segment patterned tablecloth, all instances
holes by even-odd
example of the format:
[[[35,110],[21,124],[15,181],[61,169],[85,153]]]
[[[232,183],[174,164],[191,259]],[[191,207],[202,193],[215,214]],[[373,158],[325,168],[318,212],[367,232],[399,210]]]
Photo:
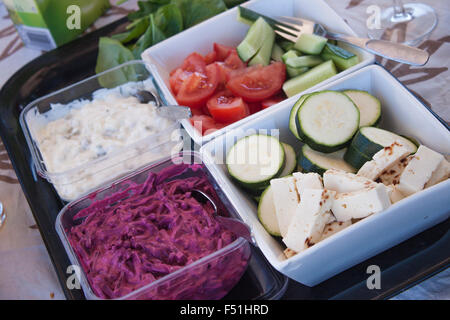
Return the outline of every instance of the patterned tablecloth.
[[[3,203],[7,214],[7,221],[0,231],[0,299],[65,299],[41,237],[3,145],[0,140],[0,199]],[[450,80],[449,64],[450,60],[450,36],[448,27],[450,23],[450,2],[446,0],[421,0],[420,2],[427,3],[436,9],[439,19],[438,26],[427,40],[419,46],[431,54],[430,60],[425,67],[414,67],[389,61],[378,60],[412,91],[429,107],[448,123],[450,122],[450,93],[447,85]],[[0,4],[0,88],[12,74],[28,62],[42,54],[42,52],[30,49],[24,47],[3,6]],[[374,4],[384,8],[392,4],[392,0],[326,0],[347,22],[360,36],[365,36],[366,31],[367,7]],[[409,299],[450,299],[450,271],[447,270],[397,296],[396,298]],[[136,6],[136,0],[131,0],[119,6],[113,5],[118,1],[114,0],[112,8],[91,27],[90,31],[120,18]]]

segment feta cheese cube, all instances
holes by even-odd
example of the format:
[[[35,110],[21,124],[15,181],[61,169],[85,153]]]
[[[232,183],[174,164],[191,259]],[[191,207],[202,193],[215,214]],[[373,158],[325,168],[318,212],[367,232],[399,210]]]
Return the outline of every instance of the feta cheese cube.
[[[399,183],[399,179],[401,174],[404,170],[413,156],[414,155],[410,155],[410,156],[404,158],[399,161],[393,166],[389,169],[384,171],[379,177],[376,182],[380,182],[388,186],[389,185],[396,185]]]
[[[404,146],[399,142],[396,141],[389,146],[385,147],[374,155],[371,161],[366,162],[359,170],[357,174],[373,180],[377,179],[382,173],[389,169],[393,166],[399,161],[407,156],[411,153],[409,149]]]
[[[322,237],[320,241],[321,241],[340,231],[344,229],[352,224],[352,221],[350,220],[344,222],[340,221],[333,222],[326,225],[322,234]]]
[[[285,177],[283,178],[273,179],[270,181],[275,209],[281,236],[285,236],[286,234],[292,218],[300,202],[300,199],[296,189],[294,177]]]
[[[336,195],[333,202],[331,210],[338,221],[348,221],[352,219],[357,219],[366,217],[370,215],[381,211],[389,207],[391,203],[390,200],[387,188],[382,184],[378,184],[374,187],[369,187],[362,190],[349,193],[341,193]]]
[[[346,172],[342,170],[330,169],[325,172],[323,176],[324,186],[326,189],[336,191],[337,193],[341,193],[357,191],[371,186],[375,186],[377,184],[375,182],[367,178],[351,173]]]
[[[297,190],[300,196],[300,200],[301,200],[303,191],[306,189],[317,189],[322,190],[323,188],[323,184],[322,179],[320,175],[316,173],[306,173],[297,172],[293,173],[294,180],[296,180],[296,184]]]
[[[449,178],[450,174],[450,163],[445,159],[443,159],[436,170],[433,173],[431,177],[428,181],[425,186],[425,188],[427,188],[445,180]]]
[[[329,219],[329,214],[335,193],[336,192],[330,190],[308,189],[303,190],[303,198],[298,207],[292,220],[287,233],[283,240],[287,247],[296,252],[300,252],[310,247],[320,241],[324,227]]]
[[[401,200],[406,197],[398,190],[398,189],[397,185],[395,185],[391,184],[391,185],[386,186],[392,205],[393,204]]]
[[[431,178],[433,174],[438,168],[440,164],[444,159],[443,155],[440,154],[422,145],[421,145],[400,176],[400,180],[398,185],[398,189],[403,195],[408,196],[413,194],[421,190],[423,190],[426,184]]]

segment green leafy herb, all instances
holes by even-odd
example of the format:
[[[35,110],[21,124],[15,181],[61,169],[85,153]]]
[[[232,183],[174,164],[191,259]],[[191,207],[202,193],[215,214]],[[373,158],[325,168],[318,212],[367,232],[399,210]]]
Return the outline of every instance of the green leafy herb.
[[[240,0],[151,0],[142,1],[138,2],[139,10],[128,15],[128,19],[132,22],[127,26],[127,31],[113,36],[110,38],[101,38],[99,46],[99,52],[96,69],[97,73],[101,72],[130,60],[136,59],[140,59],[141,54],[149,47],[190,27],[226,10],[228,6],[233,6],[244,1]]]
[[[105,37],[101,37],[99,43],[99,54],[97,58],[96,74],[134,59],[132,52],[121,44],[119,41]],[[99,81],[102,86],[107,88],[111,88],[129,81],[134,77],[135,70],[131,67],[129,68],[121,69],[106,75],[100,77]]]

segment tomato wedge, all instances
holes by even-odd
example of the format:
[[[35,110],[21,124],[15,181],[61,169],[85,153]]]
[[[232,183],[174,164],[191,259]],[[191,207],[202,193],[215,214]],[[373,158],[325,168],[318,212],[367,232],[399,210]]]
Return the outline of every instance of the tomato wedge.
[[[177,95],[185,79],[186,80],[191,74],[191,72],[184,71],[184,70],[180,68],[176,68],[171,74],[169,80],[170,85],[172,92],[176,95]]]
[[[193,73],[194,72],[203,73],[204,75],[206,67],[206,63],[205,60],[203,56],[196,52],[192,53],[184,60],[182,66],[181,64],[181,68],[185,71]]]
[[[191,124],[193,125],[195,129],[203,134],[208,130],[216,128],[216,124],[215,120],[211,117],[206,115],[195,115],[197,116],[192,116],[190,119]]]
[[[211,52],[207,54],[204,58],[206,64],[210,64],[215,62],[216,61],[217,53],[215,51],[211,51]]]
[[[287,98],[284,95],[280,94],[278,94],[262,101],[261,104],[262,109],[265,109],[282,101]]]
[[[231,52],[236,51],[236,49],[232,47],[224,45],[218,44],[219,43],[214,43],[213,47],[215,52],[216,52],[216,61],[224,61],[228,56]]]
[[[260,102],[247,102],[247,106],[248,104],[250,114],[253,114],[262,110],[262,107]]]
[[[246,68],[247,65],[241,60],[236,51],[232,51],[225,60],[224,62],[226,66],[234,70]]]
[[[226,91],[221,91],[209,99],[207,103],[208,110],[214,119],[219,122],[230,123],[234,122],[246,117],[250,114],[248,105],[244,102],[242,98],[233,96],[230,92]]]
[[[188,106],[192,108],[202,108],[207,101],[213,94],[217,87],[219,83],[219,72],[217,67],[215,64],[211,64],[205,67],[205,75],[196,72],[191,74],[182,84],[176,97],[177,102],[181,105]]]
[[[261,101],[270,97],[280,90],[286,78],[286,74],[285,65],[281,62],[276,62],[264,67],[260,66],[256,68],[247,68],[248,70],[242,74],[233,78],[227,83],[227,87],[234,95],[242,97],[246,101],[254,102]]]

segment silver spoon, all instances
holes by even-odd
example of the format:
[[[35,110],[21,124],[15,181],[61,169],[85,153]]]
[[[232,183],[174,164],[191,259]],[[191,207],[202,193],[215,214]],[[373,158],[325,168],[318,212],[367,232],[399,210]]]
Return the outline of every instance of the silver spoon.
[[[191,111],[189,107],[179,106],[173,106],[171,105],[167,106],[163,106],[158,96],[152,92],[147,90],[139,90],[134,95],[139,101],[141,103],[148,103],[153,102],[157,108],[157,112],[160,116],[171,119],[175,120],[186,119],[191,117],[192,115]]]
[[[206,194],[204,192],[194,188],[191,192],[192,197],[196,199],[200,203],[205,204],[209,202],[212,206],[214,210],[215,219],[219,220],[222,226],[231,231],[238,236],[242,237],[251,243],[253,243],[251,232],[248,226],[239,220],[232,218],[225,217],[218,215],[218,210],[217,206],[213,200]]]

